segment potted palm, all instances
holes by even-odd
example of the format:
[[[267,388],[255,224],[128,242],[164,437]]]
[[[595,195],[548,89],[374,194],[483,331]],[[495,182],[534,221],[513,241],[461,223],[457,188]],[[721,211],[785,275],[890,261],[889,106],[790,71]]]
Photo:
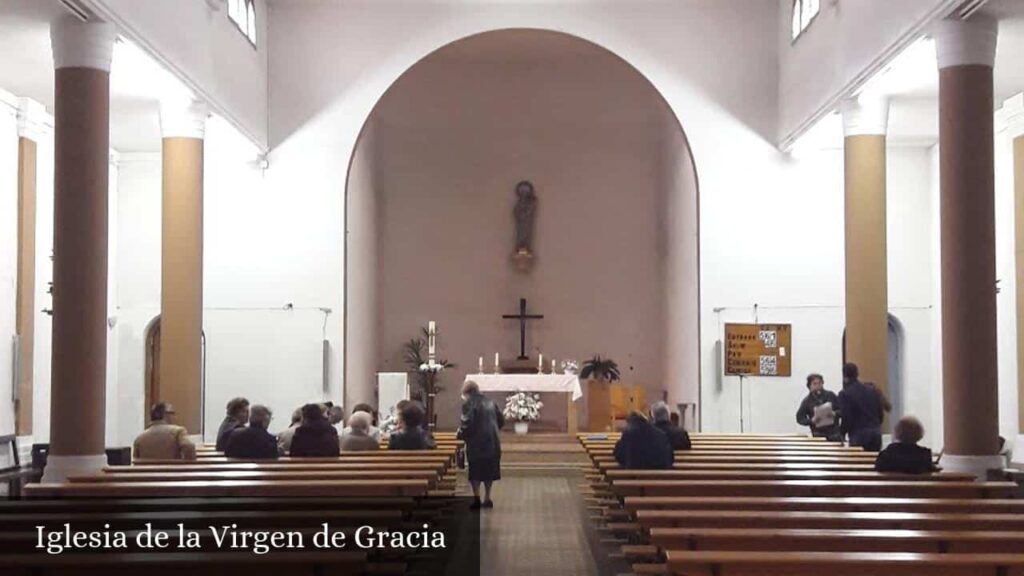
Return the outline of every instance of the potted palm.
[[[620,381],[620,373],[618,365],[614,360],[597,355],[584,362],[579,374],[580,381],[588,381],[585,406],[586,414],[584,419],[587,429],[593,432],[606,432],[614,428],[614,417],[611,401],[611,388],[610,383]]]
[[[620,380],[620,373],[619,368],[616,362],[609,358],[603,358],[599,355],[595,355],[592,359],[585,361],[579,375],[581,380],[593,379],[608,382],[614,382]]]

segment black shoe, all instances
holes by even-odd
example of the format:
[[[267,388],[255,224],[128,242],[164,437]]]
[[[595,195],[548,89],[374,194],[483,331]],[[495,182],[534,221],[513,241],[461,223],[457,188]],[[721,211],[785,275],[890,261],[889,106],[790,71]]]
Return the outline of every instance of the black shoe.
[[[487,508],[489,509],[494,507],[494,504],[492,500],[488,499],[483,502],[482,506],[483,508]]]
[[[479,498],[474,498],[472,504],[470,505],[470,509],[473,510],[479,510],[482,506],[481,502]]]

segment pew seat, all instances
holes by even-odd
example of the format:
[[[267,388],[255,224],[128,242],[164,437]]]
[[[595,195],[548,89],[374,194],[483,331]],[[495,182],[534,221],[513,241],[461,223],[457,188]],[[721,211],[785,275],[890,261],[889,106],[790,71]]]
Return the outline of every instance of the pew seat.
[[[1024,554],[1024,532],[979,530],[969,531],[940,531],[893,529],[781,529],[749,528],[653,528],[650,532],[651,543],[663,550],[801,551],[866,552],[972,553],[1005,553]]]
[[[689,480],[807,480],[864,481],[886,481],[895,482],[918,481],[949,482],[969,482],[975,480],[976,476],[972,474],[956,473],[937,473],[921,475],[886,473],[880,473],[873,470],[860,471],[792,470],[692,470],[680,469],[658,470],[627,470],[620,469],[605,471],[606,478],[611,481],[630,479],[641,479],[662,480],[668,479]]]
[[[999,530],[1003,531],[1024,530],[1024,515],[1018,514],[925,513],[919,512],[842,512],[820,511],[779,511],[747,510],[743,511],[695,510],[638,510],[636,514],[637,521],[643,528],[668,527],[691,528],[699,527],[712,528],[849,529],[908,530]]]
[[[171,497],[179,496],[202,497],[335,497],[426,496],[430,484],[425,480],[393,480],[386,482],[369,480],[289,481],[230,480],[226,481],[184,481],[57,484],[46,483],[26,486],[25,496],[29,498],[65,498],[69,497],[94,498]]]
[[[994,499],[910,498],[878,498],[856,497],[831,498],[811,497],[771,497],[767,498],[747,497],[687,497],[683,496],[647,497],[625,497],[623,504],[625,509],[633,512],[641,510],[752,510],[857,512],[888,511],[954,513],[975,512],[979,513],[1024,514],[1024,499]]]
[[[635,496],[694,496],[777,497],[845,497],[852,496],[875,497],[936,498],[1009,498],[1014,496],[1018,489],[1017,484],[1010,482],[967,482],[911,481],[901,482],[877,481],[772,480],[764,481],[732,480],[704,481],[688,480],[620,480],[612,482],[611,490],[620,497]]]
[[[1024,570],[1024,554],[928,554],[897,552],[768,552],[746,551],[690,551],[670,550],[666,552],[668,570],[673,574],[692,576],[704,575],[731,576],[820,576],[825,573],[831,576],[920,576],[925,574],[939,576],[1020,576]]]

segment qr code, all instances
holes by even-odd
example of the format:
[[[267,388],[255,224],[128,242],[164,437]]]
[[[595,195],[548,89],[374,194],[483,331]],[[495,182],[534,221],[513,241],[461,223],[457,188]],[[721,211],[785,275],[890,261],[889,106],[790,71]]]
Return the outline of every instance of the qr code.
[[[772,376],[777,375],[777,358],[774,356],[761,355],[759,363],[759,374],[761,375]]]
[[[770,330],[760,330],[759,333],[759,339],[765,348],[772,349],[777,348],[777,332]]]

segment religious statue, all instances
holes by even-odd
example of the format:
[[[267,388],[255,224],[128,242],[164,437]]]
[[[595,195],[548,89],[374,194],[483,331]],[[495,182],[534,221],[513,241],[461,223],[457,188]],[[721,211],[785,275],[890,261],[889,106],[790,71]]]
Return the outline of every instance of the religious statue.
[[[532,253],[533,232],[538,200],[531,182],[523,180],[516,185],[516,193],[518,197],[514,210],[514,215],[516,226],[516,240],[514,256],[530,258]]]

